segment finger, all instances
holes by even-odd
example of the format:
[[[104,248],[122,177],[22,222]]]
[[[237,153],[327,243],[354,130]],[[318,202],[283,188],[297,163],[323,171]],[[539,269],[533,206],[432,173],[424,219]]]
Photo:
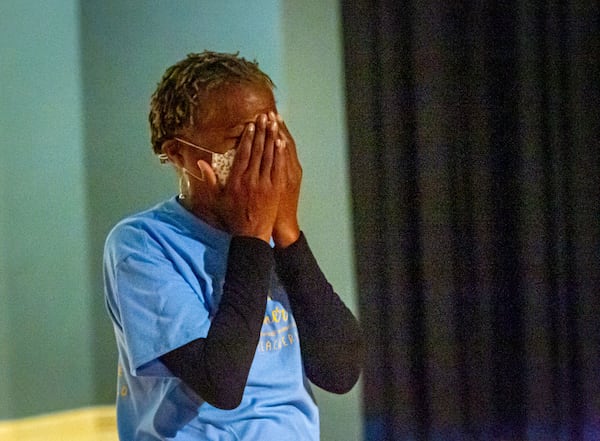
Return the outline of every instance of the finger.
[[[275,152],[274,161],[271,178],[273,183],[279,188],[283,188],[283,186],[286,180],[287,171],[287,167],[288,159],[287,161],[288,154],[286,146],[286,141],[280,138],[275,141]]]
[[[278,137],[278,125],[276,121],[271,121],[271,119],[268,123],[261,166],[261,176],[268,177],[266,178],[271,179],[271,171],[275,154],[275,144]]]
[[[258,116],[256,124],[256,130],[251,149],[247,170],[250,175],[257,177],[259,173],[264,147],[266,127],[267,125],[267,116],[263,114]]]
[[[281,129],[281,133],[287,138],[291,139],[291,135],[283,118],[281,114],[277,113],[271,112],[271,117],[278,122],[279,125]]]
[[[280,129],[280,133],[282,137],[286,140],[286,149],[290,151],[296,157],[296,147],[295,142],[283,118],[281,114],[277,113],[278,114],[274,115],[279,125]]]
[[[248,123],[245,128],[237,148],[230,175],[231,177],[240,175],[247,169],[251,154],[253,141],[256,128],[254,123]]]

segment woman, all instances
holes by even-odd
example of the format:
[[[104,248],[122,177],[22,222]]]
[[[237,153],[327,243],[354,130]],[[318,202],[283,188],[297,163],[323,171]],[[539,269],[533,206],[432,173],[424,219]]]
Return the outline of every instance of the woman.
[[[120,222],[107,237],[104,261],[106,299],[119,350],[117,412],[120,437],[124,440],[272,440],[319,440],[319,419],[309,382],[334,393],[347,393],[359,378],[363,344],[359,325],[322,274],[297,221],[297,210],[302,173],[293,138],[276,109],[272,80],[253,63],[236,55],[206,52],[190,55],[167,70],[152,97],[150,119],[152,146],[161,161],[171,163],[179,175],[179,195]]]

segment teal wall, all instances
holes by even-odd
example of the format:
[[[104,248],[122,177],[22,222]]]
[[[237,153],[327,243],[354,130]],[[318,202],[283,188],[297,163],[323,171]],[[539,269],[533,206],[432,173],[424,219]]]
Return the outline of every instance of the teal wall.
[[[308,237],[311,247],[326,275],[347,304],[356,312],[356,292],[353,262],[353,247],[351,226],[350,193],[344,87],[341,19],[338,1],[321,0],[283,1],[284,11],[282,22],[284,47],[282,62],[288,97],[286,105],[286,113],[298,146],[304,173],[301,200],[301,224]],[[360,384],[348,394],[341,397],[316,390],[316,395],[321,409],[322,425],[322,440],[360,440],[362,436]]]
[[[0,8],[0,71],[1,163],[0,298],[0,417],[12,417],[87,404],[93,400],[91,308],[88,229],[85,199],[86,189],[82,142],[81,68],[78,29],[77,1],[37,2],[24,0],[4,2]]]
[[[165,68],[190,52],[203,50],[238,51],[247,58],[256,58],[277,84],[277,100],[297,140],[305,175],[301,205],[301,223],[322,266],[347,303],[356,308],[350,224],[339,7],[336,1],[234,0],[218,1],[180,0],[176,2],[72,0],[44,7],[33,1],[13,2],[19,5],[1,6],[2,124],[0,266],[0,369],[10,375],[0,375],[0,419],[97,403],[110,403],[114,400],[115,345],[102,300],[101,255],[105,234],[120,218],[171,195],[177,187],[171,168],[159,165],[150,150],[147,125],[148,99]],[[361,424],[358,386],[349,395],[341,397],[316,391],[322,414],[322,440],[360,440]]]

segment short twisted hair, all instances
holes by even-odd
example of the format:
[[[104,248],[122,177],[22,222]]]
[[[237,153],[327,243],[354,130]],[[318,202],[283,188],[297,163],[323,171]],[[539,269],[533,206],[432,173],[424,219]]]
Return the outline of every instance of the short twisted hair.
[[[270,77],[260,70],[256,61],[248,61],[237,54],[230,54],[205,51],[201,53],[193,53],[167,69],[151,98],[151,103],[149,117],[152,147],[155,154],[161,155],[163,142],[173,137],[182,129],[190,127],[197,122],[210,103],[203,101],[208,91],[227,84],[243,82],[263,84],[271,89],[275,87]]]

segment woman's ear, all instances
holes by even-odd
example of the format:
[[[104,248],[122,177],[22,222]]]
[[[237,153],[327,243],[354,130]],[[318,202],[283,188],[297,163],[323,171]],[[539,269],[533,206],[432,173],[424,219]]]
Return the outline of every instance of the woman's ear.
[[[181,149],[179,144],[176,139],[170,139],[163,142],[162,147],[162,151],[167,157],[169,162],[170,162],[177,167],[180,168],[184,167],[184,159],[181,153]]]

